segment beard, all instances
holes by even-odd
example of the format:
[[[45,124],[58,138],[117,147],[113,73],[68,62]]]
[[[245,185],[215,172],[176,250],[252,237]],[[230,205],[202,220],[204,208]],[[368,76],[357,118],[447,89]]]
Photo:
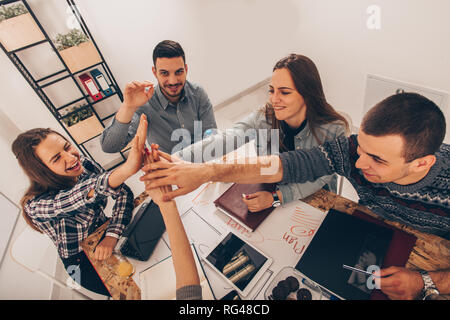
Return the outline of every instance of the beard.
[[[161,86],[161,88],[164,94],[169,97],[174,98],[181,96],[182,93],[184,88],[184,84],[182,83],[178,83],[174,85],[167,85]],[[174,87],[178,89],[175,91],[169,90]]]

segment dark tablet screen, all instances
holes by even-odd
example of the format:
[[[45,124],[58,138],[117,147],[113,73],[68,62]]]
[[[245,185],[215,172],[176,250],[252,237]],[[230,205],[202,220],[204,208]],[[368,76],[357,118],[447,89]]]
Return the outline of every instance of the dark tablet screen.
[[[229,233],[211,252],[206,258],[221,273],[237,286],[240,290],[244,291],[245,288],[266,262],[267,258],[259,252],[232,233]]]
[[[310,244],[295,268],[323,287],[346,299],[369,299],[373,288],[367,282],[369,276],[342,268],[344,264],[366,271],[371,266],[381,267],[392,238],[393,231],[358,218],[335,210],[330,210]]]

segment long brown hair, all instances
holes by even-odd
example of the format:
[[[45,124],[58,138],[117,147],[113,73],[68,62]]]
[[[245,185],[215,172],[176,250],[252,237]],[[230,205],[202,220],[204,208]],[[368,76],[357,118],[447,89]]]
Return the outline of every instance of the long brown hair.
[[[319,73],[313,61],[306,56],[295,54],[290,55],[278,61],[272,71],[283,68],[288,70],[294,82],[296,89],[302,96],[306,105],[306,118],[312,133],[319,144],[323,143],[325,139],[320,139],[317,133],[317,127],[324,124],[340,121],[345,125],[347,133],[349,130],[349,125],[345,118],[336,111],[326,100]],[[274,109],[269,101],[263,109],[267,121],[272,124],[272,129],[281,129],[281,121],[276,119]],[[280,133],[280,145],[281,149],[286,151],[287,149],[283,144],[283,135]]]
[[[15,140],[12,145],[12,151],[16,157],[20,165],[30,180],[30,185],[21,200],[22,214],[26,222],[36,231],[42,232],[33,222],[25,210],[25,206],[29,200],[46,192],[62,190],[74,186],[76,181],[73,178],[61,176],[56,174],[47,167],[38,156],[35,151],[37,146],[50,134],[57,134],[67,141],[65,137],[53,130],[48,128],[35,128],[20,134]]]

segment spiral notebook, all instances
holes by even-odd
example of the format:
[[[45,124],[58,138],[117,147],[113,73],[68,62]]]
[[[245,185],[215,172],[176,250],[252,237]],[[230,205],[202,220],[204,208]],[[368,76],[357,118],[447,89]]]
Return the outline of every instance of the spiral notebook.
[[[260,191],[266,191],[271,192],[275,191],[276,185],[274,184],[267,184],[262,183],[258,184],[234,184],[217,199],[214,202],[215,206],[231,218],[241,224],[251,232],[255,230],[268,216],[274,209],[273,207],[268,208],[258,212],[250,212],[247,206],[242,199],[242,194],[251,194]]]

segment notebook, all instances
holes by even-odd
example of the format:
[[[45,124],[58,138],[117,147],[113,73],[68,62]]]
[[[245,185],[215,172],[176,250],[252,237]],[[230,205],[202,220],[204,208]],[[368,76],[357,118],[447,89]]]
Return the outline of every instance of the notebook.
[[[140,273],[140,286],[143,300],[176,300],[176,279],[172,256],[170,256],[165,259],[153,265]],[[200,284],[202,288],[202,300],[215,300],[215,297],[210,286],[208,279],[205,274],[202,264],[201,264],[195,247],[192,243],[191,246],[199,275],[200,280]]]
[[[369,299],[373,290],[367,284],[367,276],[342,268],[343,264],[365,270],[372,265],[382,268],[384,260],[392,239],[394,231],[384,226],[378,225],[351,215],[331,209],[295,268],[312,280],[324,288],[345,299],[358,300],[364,300]]]
[[[215,206],[230,217],[241,224],[251,232],[255,230],[267,217],[274,209],[273,207],[268,208],[258,212],[250,212],[247,206],[242,199],[242,194],[251,194],[260,191],[266,191],[271,192],[275,191],[276,185],[274,184],[234,184],[217,199],[214,202]]]

